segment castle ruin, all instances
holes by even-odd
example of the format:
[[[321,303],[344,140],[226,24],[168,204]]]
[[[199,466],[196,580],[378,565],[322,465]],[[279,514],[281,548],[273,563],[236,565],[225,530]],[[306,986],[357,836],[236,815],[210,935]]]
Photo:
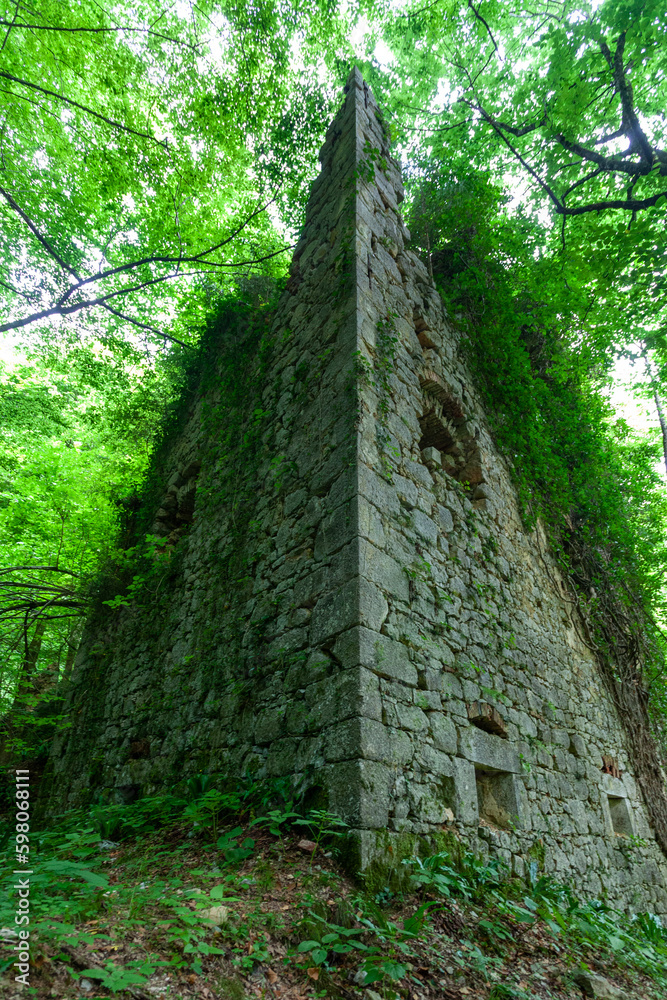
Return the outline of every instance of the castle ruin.
[[[402,835],[451,831],[477,851],[502,857],[518,877],[543,870],[621,906],[667,913],[667,861],[654,840],[622,726],[541,530],[526,532],[506,462],[495,446],[469,373],[457,349],[458,338],[422,261],[406,247],[408,234],[401,218],[402,183],[375,100],[356,69],[347,84],[345,104],[328,131],[286,291],[259,335],[239,320],[219,349],[227,360],[248,344],[253,380],[247,393],[222,376],[190,402],[179,432],[161,461],[162,493],[151,513],[153,529],[174,555],[167,586],[156,583],[152,596],[90,623],[73,673],[69,704],[72,726],[57,738],[52,757],[51,809],[80,804],[102,788],[127,801],[200,770],[286,780],[344,818],[354,831],[361,865]]]

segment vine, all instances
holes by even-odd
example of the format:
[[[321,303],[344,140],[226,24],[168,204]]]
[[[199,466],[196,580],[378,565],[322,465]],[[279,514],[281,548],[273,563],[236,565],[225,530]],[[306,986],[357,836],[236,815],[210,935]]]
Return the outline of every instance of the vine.
[[[463,333],[462,345],[476,379],[496,441],[509,460],[527,530],[542,524],[568,589],[572,623],[595,656],[629,738],[631,756],[660,847],[667,855],[667,798],[661,764],[665,759],[665,638],[659,626],[666,607],[662,586],[667,565],[664,542],[667,523],[667,499],[653,465],[658,452],[648,443],[631,441],[623,424],[615,419],[602,391],[613,357],[608,346],[594,337],[595,328],[581,298],[564,286],[559,269],[535,253],[521,220],[513,222],[502,215],[500,193],[478,177],[455,189],[426,184],[419,192],[420,203],[428,201],[431,231],[439,235],[430,250],[435,281]]]

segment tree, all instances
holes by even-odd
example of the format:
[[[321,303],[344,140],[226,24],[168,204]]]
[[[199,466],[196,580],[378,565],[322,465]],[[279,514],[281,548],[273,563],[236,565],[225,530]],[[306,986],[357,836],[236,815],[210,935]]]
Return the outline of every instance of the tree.
[[[127,357],[115,363],[85,347],[46,357],[37,355],[0,370],[0,418],[3,428],[0,462],[0,640],[3,661],[0,676],[0,705],[17,697],[23,701],[43,668],[56,664],[56,675],[70,665],[90,599],[91,584],[101,567],[115,552],[119,502],[139,485],[149,458],[153,437],[167,402],[178,388],[178,380],[166,364],[140,365],[141,353],[134,351],[135,366],[129,366]]]
[[[393,52],[393,64],[373,67],[373,85],[383,96],[395,133],[424,173],[425,162],[447,164],[453,183],[477,171],[512,192],[511,215],[520,212],[542,226],[538,255],[551,254],[559,272],[550,292],[578,313],[593,353],[611,363],[616,356],[637,354],[639,343],[652,343],[650,358],[656,372],[661,368],[656,353],[667,329],[666,277],[664,272],[667,172],[664,107],[667,102],[667,29],[658,0],[607,0],[599,4],[549,0],[514,0],[509,4],[495,0],[468,0],[467,4],[409,2],[399,16],[378,15],[375,28]]]
[[[516,0],[511,4],[488,0],[466,4],[408,4],[402,23],[391,19],[385,23],[385,35],[411,79],[411,99],[401,94],[395,104],[406,126],[437,134],[454,133],[455,144],[465,132],[494,139],[496,156],[505,154],[525,171],[527,180],[546,197],[557,215],[573,216],[615,208],[634,213],[651,208],[667,196],[667,152],[665,148],[664,108],[667,29],[659,0],[608,0],[601,4]]]
[[[0,285],[5,291],[0,333],[66,318],[103,328],[191,344],[206,308],[206,289],[225,287],[234,276],[283,259],[287,240],[276,232],[268,210],[282,187],[298,188],[311,168],[312,151],[298,157],[285,137],[285,124],[305,100],[315,105],[314,75],[293,73],[289,55],[297,37],[306,45],[311,30],[336,32],[336,17],[326,15],[327,6],[264,0],[263,4],[209,2],[167,9],[149,0],[110,12],[87,0],[72,9],[52,1],[40,6],[39,14],[21,4],[9,5],[0,21],[1,156],[0,161],[0,221],[4,234],[0,255]],[[272,133],[281,133],[277,153],[272,148]],[[179,308],[185,294],[191,299],[186,311]]]

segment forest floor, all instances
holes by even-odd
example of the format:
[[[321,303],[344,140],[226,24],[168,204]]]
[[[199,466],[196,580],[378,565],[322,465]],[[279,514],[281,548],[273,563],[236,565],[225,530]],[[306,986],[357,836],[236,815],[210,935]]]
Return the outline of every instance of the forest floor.
[[[345,835],[336,822],[330,829],[320,812],[294,826],[294,813],[273,813],[253,823],[248,814],[208,826],[177,818],[154,830],[121,830],[118,839],[100,839],[110,827],[83,814],[38,839],[31,865],[31,964],[29,989],[15,983],[11,961],[15,935],[11,889],[0,907],[0,935],[7,948],[0,963],[0,997],[75,1000],[118,996],[135,1000],[200,998],[299,1000],[321,997],[362,1000],[578,1000],[584,996],[653,1000],[667,996],[667,933],[648,917],[633,922],[601,905],[577,901],[571,891],[544,878],[532,887],[505,877],[501,868],[461,851],[410,859],[373,869],[365,878],[351,878],[335,855]],[[14,864],[8,847],[2,860]]]

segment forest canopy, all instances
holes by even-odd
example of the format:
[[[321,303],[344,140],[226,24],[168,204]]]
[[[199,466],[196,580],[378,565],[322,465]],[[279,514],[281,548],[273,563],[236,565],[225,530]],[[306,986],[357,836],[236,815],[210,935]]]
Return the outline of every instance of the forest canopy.
[[[323,139],[352,64],[359,65],[382,107],[408,186],[406,215],[413,237],[466,340],[500,443],[512,461],[528,525],[543,517],[592,613],[601,551],[616,588],[625,586],[649,631],[646,677],[657,712],[666,700],[658,656],[664,612],[665,493],[656,465],[667,462],[667,428],[662,417],[667,367],[665,256],[667,201],[667,27],[659,0],[403,2],[260,0],[232,3],[42,3],[38,8],[19,0],[5,5],[0,16],[0,328],[7,340],[0,380],[3,435],[0,480],[0,635],[6,653],[0,698],[30,702],[31,683],[43,671],[67,675],[96,576],[114,555],[119,512],[140,486],[163,417],[185,383],[203,333],[225,301],[270,298],[285,276]],[[608,404],[620,358],[635,365],[637,391],[654,414],[652,429],[636,434]]]

